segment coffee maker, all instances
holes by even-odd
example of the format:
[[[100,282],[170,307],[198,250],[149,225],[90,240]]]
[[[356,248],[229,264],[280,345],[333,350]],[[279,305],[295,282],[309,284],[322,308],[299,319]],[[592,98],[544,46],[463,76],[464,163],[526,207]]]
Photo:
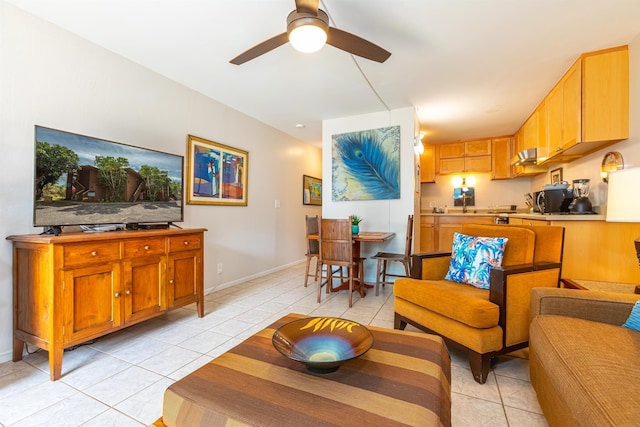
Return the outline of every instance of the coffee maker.
[[[593,213],[592,209],[592,205],[588,197],[589,193],[590,185],[590,179],[577,179],[572,181],[573,185],[573,194],[574,198],[569,207],[570,213],[575,214],[589,214]]]

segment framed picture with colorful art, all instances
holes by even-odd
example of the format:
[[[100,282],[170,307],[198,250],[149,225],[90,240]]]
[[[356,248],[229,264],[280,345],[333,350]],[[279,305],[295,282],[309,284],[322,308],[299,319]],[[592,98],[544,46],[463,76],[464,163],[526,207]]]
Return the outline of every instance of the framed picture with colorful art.
[[[312,177],[307,175],[303,175],[303,205],[322,205],[322,179]]]
[[[187,204],[229,205],[244,206],[248,205],[248,152],[194,136],[188,134],[187,143]]]

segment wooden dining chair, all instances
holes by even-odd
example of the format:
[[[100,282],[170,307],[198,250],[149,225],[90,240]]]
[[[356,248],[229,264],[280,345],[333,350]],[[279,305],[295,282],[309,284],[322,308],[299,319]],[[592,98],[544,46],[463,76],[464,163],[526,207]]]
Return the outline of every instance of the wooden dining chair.
[[[376,279],[375,296],[379,295],[379,291],[380,285],[390,284],[394,283],[387,277],[410,277],[411,267],[412,238],[413,234],[413,225],[414,219],[413,215],[408,215],[407,228],[405,245],[405,249],[404,253],[397,253],[379,252],[371,258],[377,260],[377,268]],[[400,262],[403,266],[405,271],[405,275],[395,274],[388,273],[388,264],[392,262]]]
[[[338,279],[342,283],[347,279],[349,284],[349,308],[353,305],[353,291],[357,289],[364,298],[363,274],[364,268],[363,258],[353,259],[353,242],[351,226],[351,219],[330,219],[322,218],[320,222],[320,257],[322,264],[326,266],[326,277],[322,277],[318,282],[318,302],[321,302],[321,289],[324,283],[326,283],[326,293],[329,293],[331,288],[333,279]],[[334,277],[333,267],[338,267],[339,275]],[[342,266],[346,268],[346,277],[344,274]],[[357,274],[359,277],[353,277]]]
[[[312,259],[315,259],[315,271],[313,275],[316,283],[320,277],[321,265],[320,259],[319,238],[310,238],[313,234],[317,237],[319,232],[319,228],[320,216],[311,216],[305,215],[306,231],[306,262],[304,282],[304,287],[308,286],[309,271],[311,266]]]

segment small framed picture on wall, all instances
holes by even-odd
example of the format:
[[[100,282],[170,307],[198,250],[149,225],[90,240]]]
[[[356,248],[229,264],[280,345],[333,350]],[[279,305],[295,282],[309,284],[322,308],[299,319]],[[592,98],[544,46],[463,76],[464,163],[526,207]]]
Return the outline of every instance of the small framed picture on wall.
[[[560,183],[563,179],[563,177],[562,168],[558,168],[550,171],[550,176],[551,184],[556,184]]]
[[[312,177],[307,175],[303,175],[303,205],[322,205],[322,179]]]

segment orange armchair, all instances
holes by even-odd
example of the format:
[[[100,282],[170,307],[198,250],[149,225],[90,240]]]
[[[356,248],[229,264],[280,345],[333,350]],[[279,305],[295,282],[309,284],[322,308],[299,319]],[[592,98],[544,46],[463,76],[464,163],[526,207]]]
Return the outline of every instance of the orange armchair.
[[[455,345],[466,350],[474,379],[481,384],[485,382],[491,366],[491,360],[496,356],[514,351],[528,346],[529,314],[531,289],[535,287],[558,287],[561,271],[564,236],[564,228],[555,226],[493,225],[464,224],[462,234],[475,236],[508,238],[501,267],[492,269],[490,273],[490,289],[482,289],[444,279],[449,267],[450,253],[414,254],[412,264],[412,278],[402,278],[395,281],[394,288],[395,329],[403,329],[410,324],[426,332],[440,335],[451,345]]]

